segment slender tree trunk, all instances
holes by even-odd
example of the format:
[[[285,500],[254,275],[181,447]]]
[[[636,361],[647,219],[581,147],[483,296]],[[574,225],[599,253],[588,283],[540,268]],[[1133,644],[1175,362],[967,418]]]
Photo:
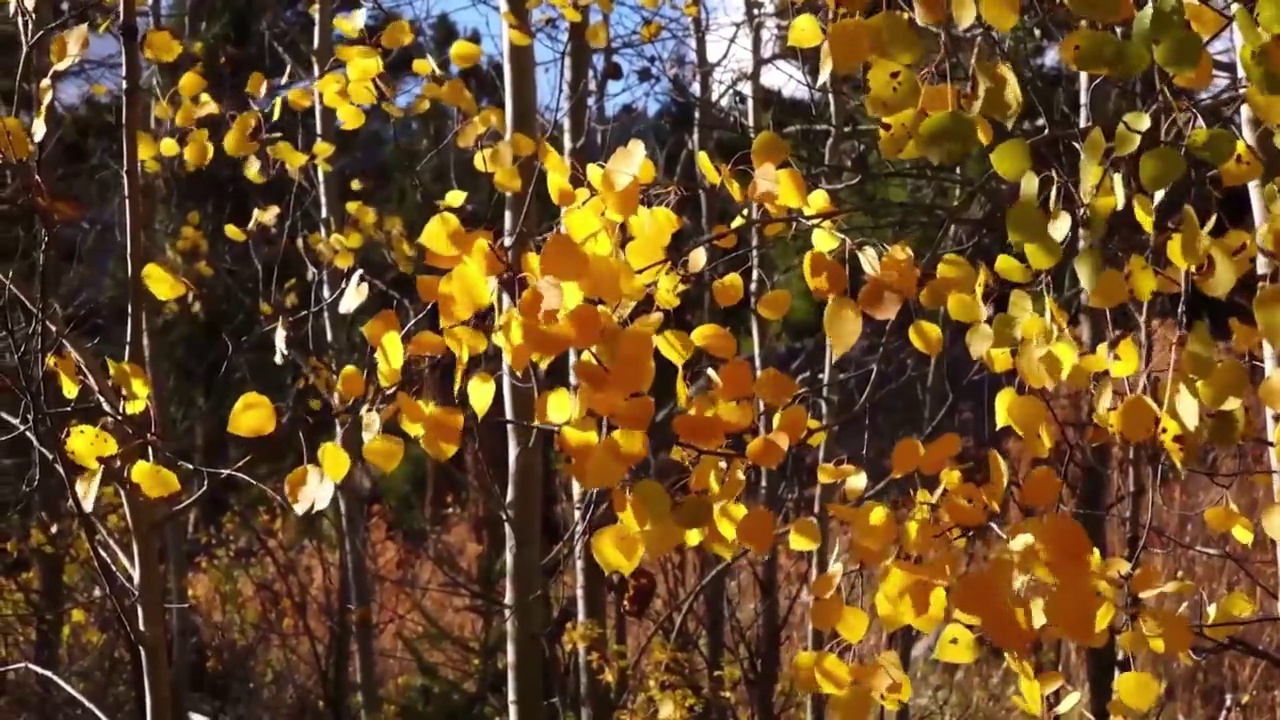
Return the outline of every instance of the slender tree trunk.
[[[141,212],[141,187],[137,135],[144,121],[140,81],[139,32],[136,3],[125,2],[120,5],[123,111],[122,119],[124,226],[129,287],[128,340],[125,351],[125,360],[149,370],[148,305],[141,272],[147,261],[147,250]],[[137,593],[135,634],[139,640],[143,667],[145,716],[149,720],[167,720],[173,716],[171,677],[165,628],[164,586],[158,522],[162,505],[144,496],[132,485],[123,494],[125,509],[131,529],[135,589]],[[158,406],[161,402],[153,397],[152,404]]]
[[[49,458],[33,448],[32,459],[37,473],[35,501],[37,525],[44,537],[44,543],[34,551],[38,582],[33,660],[35,664],[55,674],[60,672],[66,597],[65,569],[66,533],[63,523],[66,501],[65,485]],[[40,106],[40,84],[49,69],[49,33],[42,31],[53,26],[53,3],[37,3],[29,24],[24,14],[18,13],[19,37],[33,50],[30,88],[31,112],[34,117]],[[41,326],[39,334],[39,354],[31,363],[30,377],[37,382],[35,406],[33,410],[33,430],[39,428],[48,412],[50,400],[58,395],[58,382],[45,370],[44,362],[56,349],[55,341]],[[36,250],[37,299],[41,308],[48,307],[57,295],[57,281],[60,276],[56,254]],[[37,142],[36,174],[51,194],[56,192],[53,174],[58,166],[53,156],[53,142]],[[55,718],[60,704],[53,699],[58,691],[54,684],[41,682],[49,696],[40,703],[41,717]],[[42,248],[46,246],[52,230],[40,220],[30,226]]]
[[[339,611],[339,621],[349,617],[350,628],[339,627],[337,632],[340,639],[348,633],[354,637],[360,715],[364,718],[377,718],[381,713],[381,700],[378,687],[375,655],[372,598],[364,537],[365,516],[363,494],[369,481],[366,466],[356,461],[347,480],[338,488],[337,499],[340,569],[348,592],[339,594],[339,602],[346,607]],[[333,56],[333,0],[319,0],[313,44],[313,71],[317,80],[326,72]],[[341,225],[336,187],[327,171],[317,168],[317,184],[322,232],[336,231]],[[318,92],[314,102],[317,139],[333,143],[335,117],[321,100]],[[324,335],[331,354],[336,356],[338,350],[330,307],[326,305],[323,316]],[[345,437],[351,434],[340,422],[335,422],[335,440],[346,447]],[[330,271],[322,273],[322,286],[325,297],[331,297]],[[343,642],[334,650],[342,657],[348,652],[347,642]],[[335,698],[346,711],[344,693]],[[339,682],[345,686],[345,676]]]
[[[1247,184],[1255,231],[1264,227],[1269,221],[1269,213],[1263,191],[1262,180],[1256,179]],[[1258,123],[1251,106],[1246,102],[1241,102],[1240,109],[1241,138],[1252,148],[1258,149]],[[1275,263],[1269,254],[1259,250],[1256,255],[1255,268],[1260,288],[1274,281]],[[1276,347],[1264,339],[1262,343],[1263,364],[1265,377],[1269,377],[1276,373],[1279,366]],[[1280,464],[1276,455],[1280,449],[1274,449],[1267,454],[1271,473],[1273,500],[1280,503]],[[1244,37],[1238,21],[1232,23],[1233,53],[1236,57],[1237,76],[1243,80],[1245,72],[1239,62],[1239,51],[1245,46]],[[1277,414],[1267,409],[1265,415],[1266,439],[1276,438]],[[1276,558],[1280,563],[1280,542],[1276,542]]]
[[[713,720],[724,717],[724,693],[723,662],[725,643],[725,627],[726,573],[714,571],[720,563],[716,556],[705,551],[700,554],[699,572],[702,577],[711,576],[704,589],[703,600],[705,619],[705,651],[707,666],[708,695],[705,716]],[[695,158],[703,151],[711,152],[711,125],[714,117],[711,82],[712,68],[707,55],[707,29],[702,10],[691,17],[695,56],[696,89],[693,146]],[[703,237],[711,235],[716,220],[715,189],[707,186],[705,180],[699,180],[699,214],[700,232]],[[703,322],[714,322],[716,306],[709,288],[704,297]]]
[[[1092,542],[1106,558],[1109,550],[1107,522],[1107,506],[1112,495],[1107,446],[1090,446],[1088,436],[1080,438],[1085,450],[1077,494],[1077,517]],[[1101,647],[1086,649],[1086,676],[1089,692],[1089,708],[1094,717],[1108,717],[1107,705],[1111,699],[1116,666],[1115,638],[1109,635],[1106,644]],[[1099,340],[1096,314],[1088,307],[1081,307],[1077,318],[1082,348],[1091,350]],[[1092,123],[1089,104],[1091,83],[1087,73],[1078,73],[1078,124],[1083,132]],[[1079,231],[1078,252],[1084,252],[1091,248],[1093,241],[1088,232],[1082,207],[1077,224]],[[1086,418],[1093,416],[1087,400],[1082,410]]]
[[[507,522],[505,567],[507,618],[508,717],[512,720],[528,720],[544,717],[543,663],[542,640],[544,623],[541,560],[545,444],[527,424],[535,418],[534,367],[528,367],[529,378],[518,380],[509,362],[504,359],[503,376],[504,407],[507,424],[508,469],[506,495]],[[516,43],[511,31],[512,24],[532,35],[527,5],[517,0],[503,0],[500,10],[514,21],[503,24],[505,109],[508,139],[519,133],[530,138],[541,137],[537,116],[536,68],[533,46]],[[531,194],[535,168],[532,156],[519,160],[521,190],[507,195],[504,216],[506,256],[511,267],[518,269],[521,257],[529,249],[536,220]],[[520,288],[513,271],[510,283],[501,291],[501,311],[514,311]]]
[[[817,483],[815,478],[812,512],[819,525],[819,547],[811,556],[808,578],[811,587],[816,579],[828,571],[830,550],[827,546],[829,538],[827,509],[822,485]],[[824,164],[828,169],[836,167],[842,140],[843,118],[840,94],[836,91],[834,78],[828,81],[827,92],[828,110],[831,127],[824,153]],[[822,386],[819,413],[815,419],[822,425],[833,415],[831,401],[834,360],[832,347],[829,338],[824,340]],[[824,712],[824,696],[820,693],[809,693],[806,698],[805,712],[807,720],[821,720]],[[825,643],[825,634],[814,626],[811,615],[807,625],[806,647],[811,651],[820,651]],[[826,436],[818,447],[817,461],[819,465],[825,462],[828,448]]]
[[[573,551],[577,624],[599,634],[594,642],[581,644],[576,648],[578,708],[580,720],[602,720],[608,717],[608,697],[592,665],[592,655],[603,655],[606,609],[603,573],[589,553],[587,541],[591,530],[592,496],[577,482],[571,479],[575,537]],[[582,20],[569,26],[565,64],[565,94],[569,102],[564,122],[564,155],[573,169],[582,171],[591,159],[588,134],[591,49],[586,35],[591,13],[590,6],[581,7]],[[573,371],[577,352],[570,351],[568,362],[568,379],[570,387],[576,390],[577,380]]]
[[[774,703],[780,668],[781,623],[779,601],[779,571],[777,554],[771,551],[762,561],[759,580],[760,610],[756,639],[758,667],[753,704],[757,720],[771,720],[775,715]],[[753,139],[764,130],[762,70],[763,54],[764,10],[760,0],[747,0],[745,7],[750,39],[751,59],[747,121]],[[758,378],[764,369],[764,337],[759,315],[754,311],[755,303],[767,291],[760,229],[758,224],[753,223],[750,230],[750,278],[747,297],[755,374]],[[776,475],[760,468],[761,503],[770,510],[777,513],[778,488]],[[764,435],[769,432],[769,419],[762,401],[757,401],[757,434]],[[753,220],[759,216],[759,206],[753,203],[751,210]]]

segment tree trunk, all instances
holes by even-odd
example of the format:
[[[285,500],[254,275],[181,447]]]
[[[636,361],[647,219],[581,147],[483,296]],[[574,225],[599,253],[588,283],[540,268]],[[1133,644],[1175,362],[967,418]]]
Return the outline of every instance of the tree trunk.
[[[122,40],[122,77],[123,111],[122,119],[124,230],[129,285],[128,340],[125,351],[125,360],[149,370],[148,319],[147,293],[142,278],[142,270],[148,259],[141,212],[141,187],[137,135],[143,124],[137,7],[135,3],[125,2],[120,5],[120,32]],[[172,690],[167,640],[165,636],[165,592],[160,549],[160,528],[157,523],[163,505],[144,496],[131,483],[122,494],[132,536],[134,581],[137,594],[135,634],[139,641],[143,668],[145,717],[149,720],[167,720],[172,717]]]
[[[1092,542],[1105,558],[1108,554],[1107,505],[1112,495],[1107,446],[1090,446],[1087,434],[1080,439],[1085,449],[1077,494],[1077,517]],[[1086,648],[1086,676],[1089,692],[1089,708],[1094,717],[1109,717],[1107,705],[1111,700],[1116,661],[1114,636],[1109,635],[1106,644],[1100,648]],[[1082,306],[1077,317],[1082,348],[1091,351],[1098,341],[1095,312]],[[1078,124],[1083,132],[1091,123],[1089,102],[1090,79],[1086,73],[1078,73]],[[1087,232],[1083,207],[1077,225],[1079,233],[1078,252],[1083,252],[1092,247],[1093,240]],[[1087,397],[1082,411],[1086,418],[1092,417],[1092,409]]]
[[[381,715],[381,701],[377,680],[372,600],[364,539],[365,516],[363,494],[368,481],[367,470],[357,459],[346,482],[339,487],[337,497],[339,558],[347,592],[339,594],[339,602],[347,607],[339,613],[339,620],[349,617],[356,650],[356,673],[361,717],[372,718]],[[326,72],[333,56],[333,0],[319,0],[313,44],[313,71],[317,80]],[[322,233],[332,232],[341,227],[337,189],[328,171],[316,167]],[[317,91],[314,104],[317,139],[333,143],[334,114],[323,103]],[[336,357],[338,350],[330,305],[326,304],[323,316],[324,335],[331,355]],[[324,296],[331,297],[330,271],[326,268],[321,277]],[[344,436],[349,434],[340,422],[335,421],[335,441],[345,446]],[[349,651],[344,641],[334,650],[341,656]],[[337,702],[345,707],[345,698],[339,695]],[[339,628],[339,637],[345,635]]]
[[[574,519],[573,531],[576,535],[573,548],[576,616],[579,627],[590,627],[593,633],[599,633],[592,642],[579,644],[576,650],[578,707],[580,720],[602,720],[608,717],[608,697],[592,665],[592,655],[604,655],[605,593],[603,573],[590,554],[587,542],[591,527],[592,494],[571,478]],[[564,154],[571,167],[581,172],[592,158],[588,142],[591,54],[586,33],[590,21],[591,9],[586,6],[579,9],[583,16],[581,21],[569,25],[565,63],[565,92],[568,102],[564,123]],[[568,385],[576,391],[577,381],[573,371],[576,352],[570,351],[568,362]]]
[[[544,716],[543,660],[542,537],[544,445],[528,424],[535,418],[534,383],[517,379],[508,359],[504,357],[503,378],[504,410],[507,423],[508,471],[506,481],[505,600],[507,607],[507,687],[508,717],[512,720],[531,720]],[[508,140],[518,133],[530,138],[540,138],[537,114],[536,66],[532,44],[521,45],[512,37],[512,24],[532,35],[527,6],[522,1],[502,0],[501,9],[512,20],[503,25],[503,46],[506,129]],[[531,195],[535,166],[533,157],[524,157],[518,163],[522,188],[506,197],[504,220],[506,256],[511,266],[519,268],[520,259],[529,248],[536,220]],[[508,285],[500,292],[502,313],[514,310],[520,289],[514,271]],[[536,371],[531,365],[528,370],[530,377]]]

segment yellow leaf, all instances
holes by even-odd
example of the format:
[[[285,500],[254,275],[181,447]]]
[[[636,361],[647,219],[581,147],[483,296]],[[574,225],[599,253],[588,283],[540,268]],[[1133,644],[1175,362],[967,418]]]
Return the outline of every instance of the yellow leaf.
[[[1057,503],[1063,484],[1055,471],[1050,466],[1038,466],[1029,472],[1022,482],[1019,499],[1023,505],[1038,510],[1047,510],[1051,508]]]
[[[384,433],[379,433],[364,443],[361,450],[363,458],[372,465],[384,473],[391,473],[400,465],[404,454],[404,442],[398,437]]]
[[[470,68],[478,64],[483,57],[483,49],[477,44],[465,39],[459,39],[454,41],[449,50],[449,57],[453,65],[462,70]]]
[[[1121,437],[1128,442],[1136,444],[1149,439],[1155,435],[1159,423],[1160,413],[1154,401],[1148,396],[1141,394],[1127,396],[1115,412],[1117,425]]]
[[[701,349],[714,357],[725,360],[732,360],[737,353],[737,340],[731,332],[724,327],[714,324],[704,324],[694,329],[691,335],[691,339],[695,346]]]
[[[1127,708],[1140,714],[1152,710],[1160,700],[1162,689],[1160,681],[1150,673],[1137,671],[1131,671],[1120,674],[1114,681],[1115,697]]]
[[[164,467],[145,460],[139,460],[132,465],[129,472],[130,480],[139,487],[146,496],[152,498],[159,498],[174,494],[180,491],[180,485],[176,474]]]
[[[992,151],[990,157],[991,164],[998,175],[1007,182],[1013,183],[1020,182],[1022,178],[1032,167],[1032,163],[1029,143],[1023,138],[1013,138],[1003,142]]]
[[[791,304],[791,293],[783,288],[765,293],[757,302],[756,310],[764,319],[774,321],[781,320],[787,313]]]
[[[115,456],[119,451],[118,443],[109,432],[93,426],[80,424],[70,428],[64,446],[69,457],[77,464],[89,470],[96,470],[101,467],[100,459]]]
[[[775,519],[773,513],[768,509],[762,506],[756,506],[749,509],[738,523],[737,528],[737,539],[745,547],[758,555],[767,555],[772,547],[775,527]]]
[[[620,523],[600,528],[591,536],[591,551],[597,563],[606,574],[617,573],[629,577],[639,565],[644,553],[644,545],[640,534]]]
[[[795,521],[790,528],[788,540],[790,549],[799,552],[810,552],[818,549],[821,544],[821,539],[819,523],[815,518],[808,517]]]
[[[870,619],[867,613],[859,607],[851,606],[845,606],[842,611],[841,616],[836,626],[837,633],[848,643],[855,644],[861,641],[865,636],[870,624]]]
[[[183,46],[169,31],[162,29],[149,29],[143,39],[142,47],[144,57],[153,62],[161,64],[174,62],[182,54]]]
[[[1236,540],[1247,547],[1252,545],[1255,536],[1253,523],[1245,517],[1232,505],[1216,505],[1204,510],[1203,519],[1210,530],[1218,534],[1224,534],[1229,533]]]
[[[787,46],[803,49],[808,49],[820,46],[824,39],[823,29],[817,17],[811,13],[804,13],[792,19],[788,28],[787,41]]]
[[[182,278],[158,263],[150,262],[141,270],[142,281],[152,295],[164,302],[172,301],[187,294],[189,289],[185,282]]]
[[[921,319],[914,321],[908,330],[908,336],[911,343],[917,350],[931,357],[938,355],[942,351],[943,338],[941,329],[933,322]]]
[[[852,349],[861,335],[863,324],[861,309],[856,301],[846,296],[836,296],[830,300],[824,312],[823,324],[825,334],[831,343],[833,358],[839,358]]]
[[[470,377],[467,384],[467,398],[471,407],[479,418],[483,418],[490,408],[496,393],[496,382],[490,374],[482,372],[477,372]]]
[[[362,127],[366,120],[366,116],[363,110],[355,104],[348,103],[337,108],[336,113],[340,128],[345,131],[352,131]]]
[[[350,471],[351,461],[349,454],[336,442],[328,441],[320,445],[317,454],[318,462],[325,476],[334,483],[340,483]]]
[[[1274,541],[1280,542],[1280,504],[1273,504],[1265,508],[1260,515],[1260,523],[1263,529],[1264,533]]]
[[[712,294],[718,305],[722,308],[726,308],[736,304],[741,301],[745,294],[744,281],[738,273],[730,273],[712,282]]]
[[[389,23],[378,38],[380,43],[385,49],[393,50],[409,46],[414,41],[414,33],[412,27],[408,21],[401,19]]]
[[[925,447],[919,439],[912,437],[900,439],[895,445],[891,454],[891,478],[897,478],[915,472],[919,466],[925,452]]]
[[[975,636],[972,631],[960,623],[952,622],[945,626],[937,639],[934,649],[933,658],[945,663],[960,664],[969,664],[975,662],[979,655],[979,647]]]
[[[602,20],[591,24],[587,29],[586,34],[587,41],[591,48],[597,50],[603,50],[609,44],[609,27],[607,23]]]
[[[277,421],[275,409],[268,397],[251,390],[241,395],[234,404],[230,414],[227,426],[227,432],[241,437],[250,438],[262,437],[270,434],[275,430]]]
[[[74,358],[68,353],[53,353],[47,358],[46,366],[54,371],[58,376],[62,395],[69,400],[74,400],[78,395],[81,385]]]

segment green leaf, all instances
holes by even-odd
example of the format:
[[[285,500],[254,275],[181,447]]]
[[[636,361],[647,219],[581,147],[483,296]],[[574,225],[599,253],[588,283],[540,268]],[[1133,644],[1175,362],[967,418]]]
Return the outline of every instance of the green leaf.
[[[1142,154],[1139,165],[1139,175],[1140,183],[1147,192],[1152,193],[1167,188],[1183,176],[1186,170],[1186,161],[1177,150],[1169,146],[1161,146]]]

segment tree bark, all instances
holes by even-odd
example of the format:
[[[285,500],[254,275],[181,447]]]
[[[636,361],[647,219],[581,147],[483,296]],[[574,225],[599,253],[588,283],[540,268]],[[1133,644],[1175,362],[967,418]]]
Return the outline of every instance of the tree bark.
[[[1108,552],[1107,506],[1112,493],[1107,446],[1090,446],[1087,434],[1080,439],[1085,451],[1077,494],[1077,518],[1086,531],[1091,541],[1105,558]],[[1086,677],[1089,693],[1089,707],[1093,717],[1108,717],[1107,705],[1111,699],[1116,666],[1115,637],[1109,634],[1107,641],[1102,647],[1086,649]],[[1087,307],[1081,307],[1077,319],[1082,348],[1091,351],[1098,341],[1095,313]],[[1088,73],[1078,73],[1078,125],[1083,133],[1091,123],[1090,105],[1090,81]],[[1083,252],[1092,247],[1093,240],[1088,234],[1083,207],[1077,222],[1078,232],[1078,252]],[[1092,417],[1092,409],[1087,398],[1082,409],[1086,417]]]
[[[507,687],[508,717],[512,720],[530,720],[544,716],[543,660],[542,640],[545,621],[543,616],[541,559],[545,445],[528,424],[535,418],[534,367],[528,368],[529,378],[519,382],[510,363],[504,357],[503,376],[503,399],[507,430],[508,468],[506,482],[505,597],[508,613],[506,625]],[[508,140],[518,133],[530,138],[540,138],[537,115],[536,65],[532,44],[522,45],[513,39],[512,24],[532,35],[527,5],[517,0],[502,0],[500,8],[512,21],[503,24],[503,58],[506,130]],[[518,268],[522,255],[529,249],[536,220],[531,196],[536,158],[529,157],[519,159],[520,190],[506,196],[504,216],[505,254],[510,268]],[[501,312],[514,311],[520,290],[514,269],[508,285],[501,293]]]
[[[608,717],[608,697],[592,665],[592,654],[603,656],[606,606],[603,573],[590,554],[587,541],[591,530],[592,494],[571,478],[575,536],[573,550],[576,616],[579,627],[591,627],[593,642],[582,642],[576,647],[578,711],[580,720],[602,720]],[[588,140],[591,52],[586,33],[590,21],[591,7],[580,7],[583,19],[569,25],[564,72],[565,84],[564,91],[568,101],[563,130],[564,154],[571,168],[581,172],[592,158]],[[568,360],[568,385],[576,391],[577,381],[573,369],[577,354],[571,349]]]
[[[339,558],[346,591],[339,594],[339,602],[346,606],[339,614],[339,621],[349,617],[350,628],[338,628],[339,639],[349,631],[355,642],[356,678],[359,695],[359,710],[361,718],[377,718],[381,713],[381,699],[377,679],[372,600],[364,537],[365,515],[363,493],[368,482],[367,468],[357,459],[346,482],[339,486],[337,496]],[[319,0],[313,42],[313,70],[316,81],[326,72],[333,57],[333,0]],[[329,172],[317,167],[317,193],[320,205],[321,232],[333,232],[341,226],[337,189]],[[332,144],[336,119],[316,92],[315,105],[316,138]],[[332,357],[339,351],[330,305],[326,304],[323,316],[324,336]],[[335,441],[345,446],[344,437],[350,434],[340,421],[335,421]],[[326,268],[321,277],[324,296],[331,297],[331,272]],[[347,644],[343,641],[334,650],[341,656],[348,652]],[[345,692],[335,699],[344,706],[340,712],[345,713]]]
[[[120,3],[120,26],[122,57],[122,86],[123,102],[122,125],[125,258],[129,282],[128,305],[128,338],[124,359],[143,368],[150,368],[147,292],[142,279],[142,270],[148,260],[141,210],[141,186],[137,138],[143,122],[137,7],[135,3]],[[143,667],[145,717],[149,720],[169,720],[173,711],[171,678],[165,629],[164,580],[160,550],[160,503],[144,496],[130,484],[122,494],[131,532],[136,605],[135,634],[139,642]],[[152,406],[160,404],[153,397]]]

